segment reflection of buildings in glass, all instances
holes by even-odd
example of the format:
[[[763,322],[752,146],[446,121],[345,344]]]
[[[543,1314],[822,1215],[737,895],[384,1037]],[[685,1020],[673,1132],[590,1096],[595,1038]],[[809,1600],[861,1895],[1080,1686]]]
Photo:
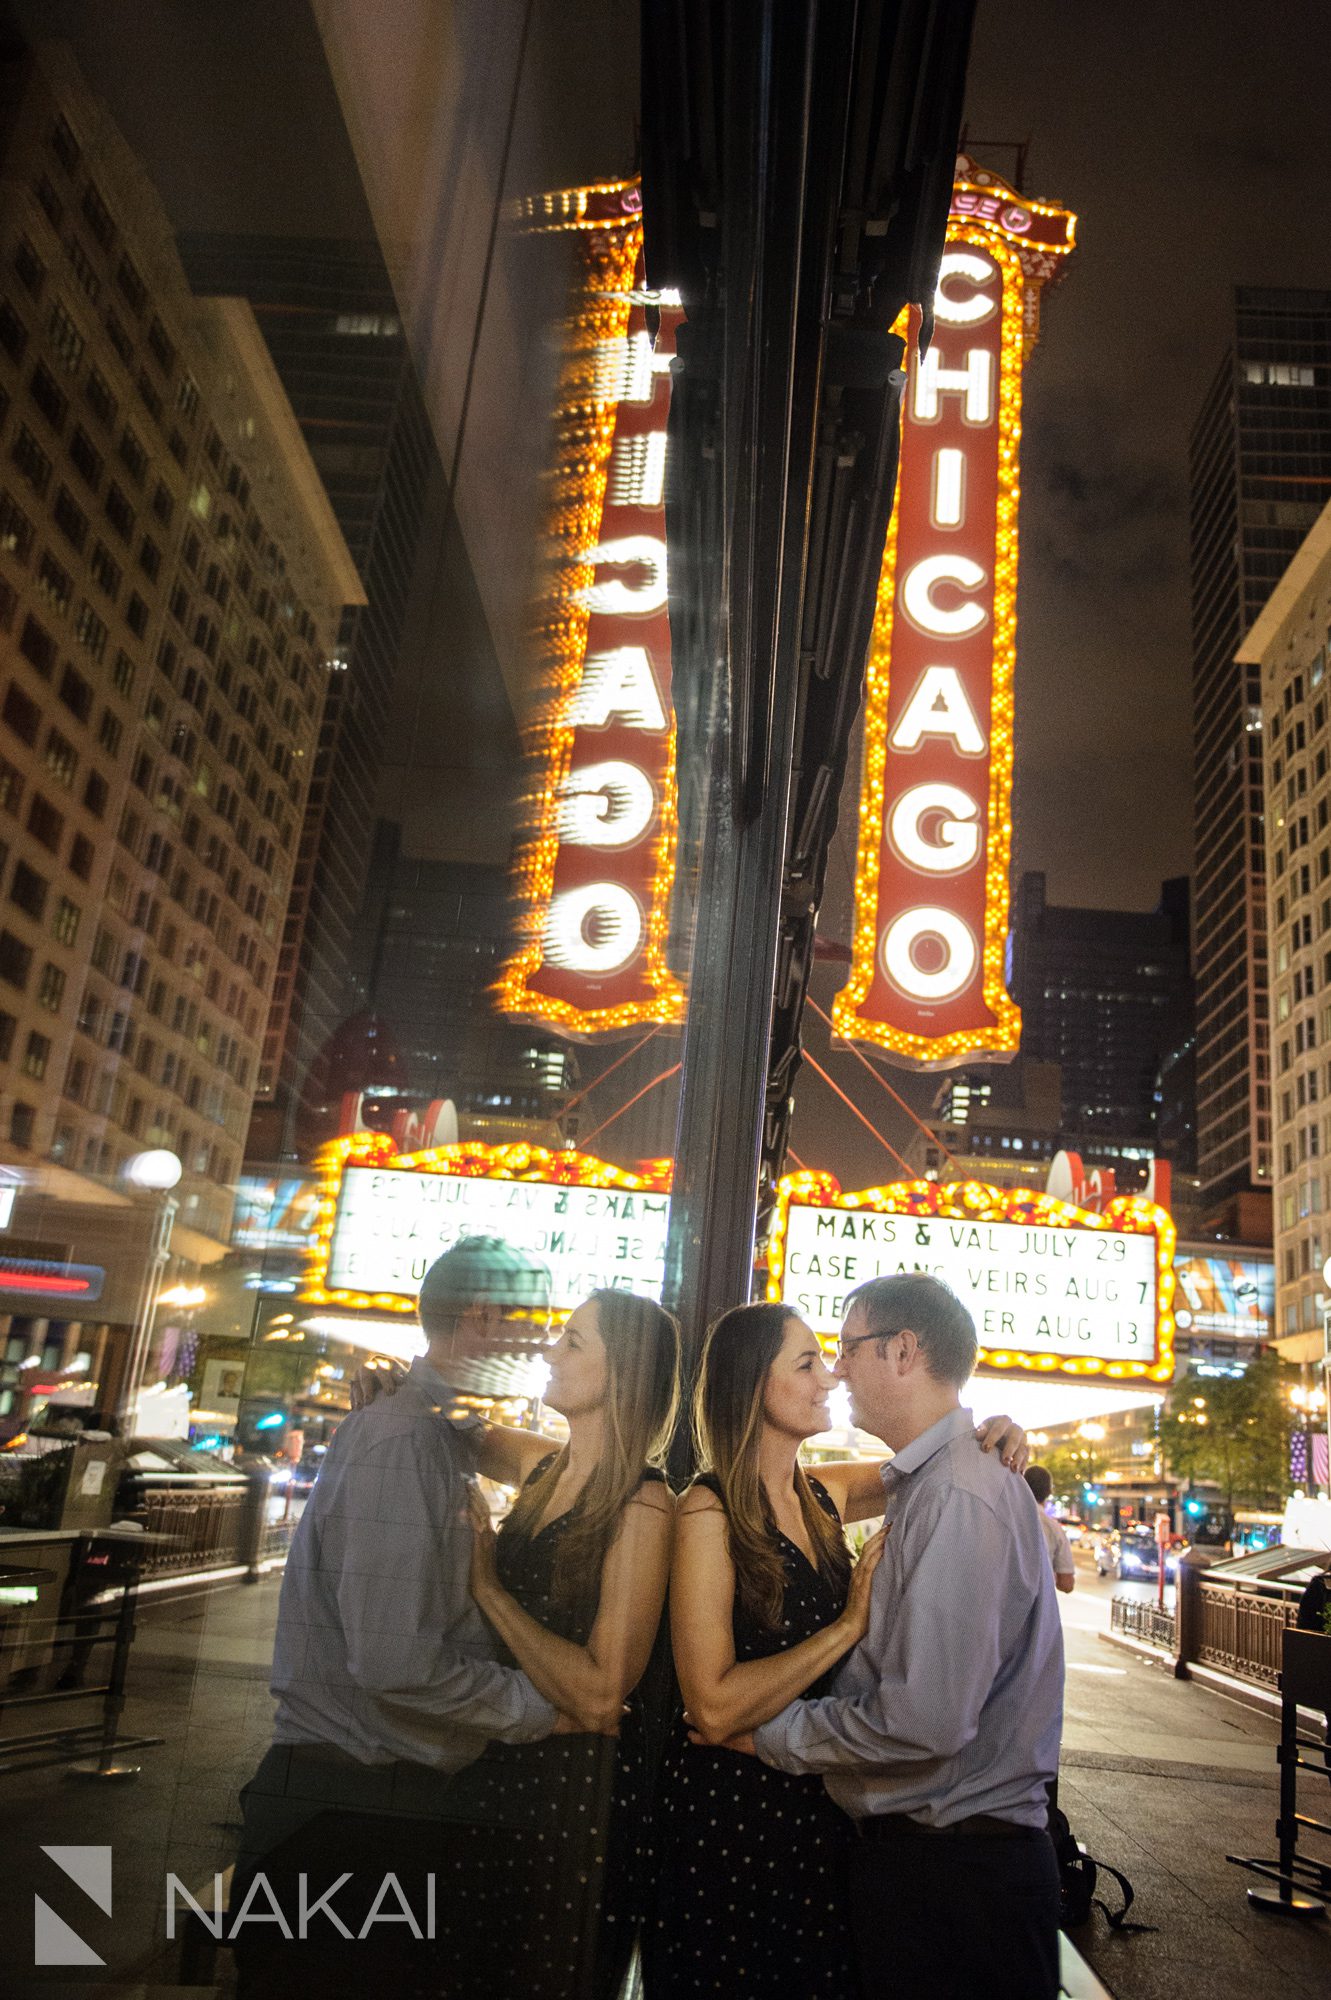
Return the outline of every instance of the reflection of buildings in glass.
[[[7,415],[0,499],[0,623],[10,635],[0,728],[5,900],[0,925],[0,1055],[4,1059],[3,1144],[46,1209],[30,1226],[60,1243],[88,1199],[109,1210],[122,1198],[81,1179],[114,1177],[133,1153],[155,1146],[181,1158],[175,1254],[205,1261],[225,1242],[252,1094],[323,697],[324,670],[343,605],[361,597],[358,578],[248,308],[190,294],[159,206],[121,137],[58,49],[10,65],[5,114],[5,278],[0,289],[0,381]],[[63,1357],[79,1322],[15,1321],[0,1396],[8,1397],[22,1360]],[[119,1325],[135,1316],[108,1294],[99,1317]],[[146,1242],[136,1212],[135,1280],[141,1284]],[[0,1307],[21,1314],[22,1300],[3,1292]]]
[[[1234,657],[1325,502],[1331,472],[1331,418],[1324,386],[1331,359],[1331,292],[1238,288],[1234,295],[1233,336],[1193,430],[1190,451],[1195,744],[1197,1049],[1199,1170],[1205,1199],[1214,1202],[1251,1186],[1271,1186],[1272,1160],[1263,815],[1262,690],[1256,661]]]
[[[394,1048],[400,1073],[394,1090],[421,1106],[445,1098],[456,1106],[460,1139],[526,1139],[539,1144],[558,1144],[557,1115],[578,1077],[574,1049],[554,1035],[495,1012],[493,986],[512,939],[512,909],[508,873],[501,865],[420,859],[400,852],[401,828],[380,821],[355,946],[357,980],[371,1014]]]
[[[258,1079],[250,1158],[273,1159],[303,1150],[290,1122],[294,1095],[302,1089],[312,1060],[348,1010],[346,971],[352,931],[365,888],[392,696],[423,539],[442,485],[438,458],[387,271],[377,244],[200,235],[181,242],[185,265],[198,290],[241,295],[249,300],[364,584],[367,602],[345,613],[331,672]]]

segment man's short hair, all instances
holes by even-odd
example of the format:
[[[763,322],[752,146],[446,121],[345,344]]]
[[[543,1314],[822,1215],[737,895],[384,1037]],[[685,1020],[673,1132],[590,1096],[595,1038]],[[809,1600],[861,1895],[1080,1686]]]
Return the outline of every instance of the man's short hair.
[[[925,1273],[903,1273],[867,1281],[850,1292],[845,1299],[845,1312],[857,1309],[865,1316],[866,1326],[888,1334],[909,1330],[917,1336],[928,1373],[936,1380],[961,1387],[969,1380],[976,1363],[978,1344],[972,1316],[956,1295],[938,1279]]]
[[[548,1268],[496,1237],[473,1236],[462,1238],[431,1265],[423,1278],[416,1307],[422,1328],[431,1337],[448,1333],[469,1310],[478,1305],[497,1304],[506,1312],[545,1317],[551,1308],[551,1280]]]
[[[1051,1497],[1053,1488],[1052,1476],[1046,1467],[1035,1463],[1026,1468],[1024,1477],[1037,1502],[1043,1507]]]

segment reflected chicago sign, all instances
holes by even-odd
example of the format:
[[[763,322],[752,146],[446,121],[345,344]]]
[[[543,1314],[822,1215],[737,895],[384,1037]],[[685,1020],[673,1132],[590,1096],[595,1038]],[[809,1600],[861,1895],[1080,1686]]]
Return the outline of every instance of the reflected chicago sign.
[[[525,206],[522,217],[531,229],[574,232],[581,260],[578,307],[572,322],[560,395],[551,572],[542,607],[541,636],[548,672],[548,698],[527,739],[538,777],[526,847],[518,864],[523,940],[500,977],[500,1009],[586,1034],[682,1018],[684,993],[663,955],[676,848],[676,801],[664,495],[667,414],[678,299],[643,291],[641,201],[635,184],[618,184],[549,197]]]
[[[1166,1211],[1139,1197],[1117,1198],[1101,1214],[1077,1209],[1046,1195],[970,1183],[905,1183],[845,1194],[830,1175],[806,1172],[782,1179],[769,1254],[768,1298],[782,1300],[825,1336],[840,1328],[848,1291],[872,1278],[912,1271],[931,1272],[956,1292],[974,1315],[983,1367],[1116,1379],[1169,1380],[1173,1370],[1173,1225]]]
[[[1006,185],[963,162],[940,268],[933,341],[923,357],[914,351],[903,408],[899,487],[885,553],[868,668],[851,974],[833,1009],[836,1030],[917,1066],[937,1067],[1016,1050],[1021,1018],[1006,989],[1016,612],[1018,468],[1022,366],[1036,331],[1039,291],[1072,247],[1073,218],[1065,211],[1023,202]]]

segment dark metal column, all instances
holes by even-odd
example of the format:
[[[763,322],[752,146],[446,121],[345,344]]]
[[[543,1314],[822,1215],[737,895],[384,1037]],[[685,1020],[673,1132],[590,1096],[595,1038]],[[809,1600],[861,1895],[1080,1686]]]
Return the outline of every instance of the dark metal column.
[[[779,1169],[817,909],[850,730],[856,713],[894,479],[902,345],[889,331],[904,301],[931,302],[946,218],[973,0],[644,0],[644,209],[648,282],[680,290],[685,308],[672,399],[668,511],[681,801],[681,932],[691,924],[690,995],[665,1292],[694,1351],[708,1320],[750,1293],[759,1178]]]

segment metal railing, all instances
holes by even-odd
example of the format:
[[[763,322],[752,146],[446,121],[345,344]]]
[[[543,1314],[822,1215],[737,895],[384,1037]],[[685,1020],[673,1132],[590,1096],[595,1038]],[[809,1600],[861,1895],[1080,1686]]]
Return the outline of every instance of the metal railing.
[[[1176,1651],[1176,1622],[1174,1614],[1148,1601],[1117,1596],[1111,1602],[1111,1629],[1144,1643],[1159,1647],[1171,1655]]]
[[[1297,1623],[1297,1599],[1260,1596],[1201,1579],[1198,1583],[1198,1625],[1191,1658],[1274,1690],[1279,1685],[1284,1631]]]

